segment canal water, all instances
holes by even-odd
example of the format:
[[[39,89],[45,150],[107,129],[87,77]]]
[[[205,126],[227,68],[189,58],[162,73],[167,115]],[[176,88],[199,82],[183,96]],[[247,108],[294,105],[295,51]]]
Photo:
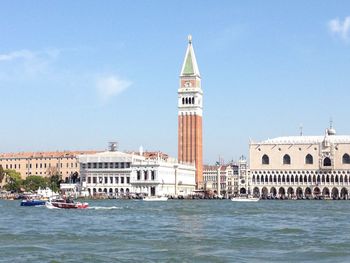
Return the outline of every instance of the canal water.
[[[20,207],[18,201],[0,201],[0,262],[283,262],[350,262],[350,201],[291,201],[260,201],[256,203],[239,203],[226,200],[170,200],[166,202],[154,202],[111,200],[90,201],[91,208],[87,210],[51,210],[44,207]]]

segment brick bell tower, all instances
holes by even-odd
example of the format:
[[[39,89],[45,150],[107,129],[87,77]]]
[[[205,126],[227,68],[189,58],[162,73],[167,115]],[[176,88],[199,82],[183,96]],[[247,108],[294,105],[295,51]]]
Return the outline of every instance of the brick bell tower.
[[[201,88],[201,79],[192,43],[192,38],[189,34],[188,39],[188,45],[180,76],[180,86],[178,90],[178,159],[180,162],[191,163],[195,163],[196,169],[196,185],[197,189],[201,189],[203,186],[203,161],[202,138],[202,108],[203,110],[202,102],[203,92]]]

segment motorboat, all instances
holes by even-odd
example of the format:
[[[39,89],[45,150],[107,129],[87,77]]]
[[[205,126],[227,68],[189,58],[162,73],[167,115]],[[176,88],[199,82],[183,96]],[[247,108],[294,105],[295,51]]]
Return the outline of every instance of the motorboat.
[[[45,205],[46,201],[45,200],[33,199],[25,199],[21,201],[20,206],[41,206]]]
[[[46,201],[41,199],[43,198],[39,195],[25,195],[23,200],[21,201],[20,206],[41,206],[45,205]]]
[[[51,199],[45,203],[47,208],[70,209],[84,209],[88,208],[89,204],[85,202],[84,203],[78,202],[74,202],[74,200],[67,198],[53,198],[55,199]]]
[[[235,197],[231,198],[231,201],[240,202],[256,202],[260,200],[260,199],[255,197],[241,196],[237,196],[239,197]]]
[[[144,201],[167,201],[168,199],[168,197],[164,196],[147,196],[142,199]]]

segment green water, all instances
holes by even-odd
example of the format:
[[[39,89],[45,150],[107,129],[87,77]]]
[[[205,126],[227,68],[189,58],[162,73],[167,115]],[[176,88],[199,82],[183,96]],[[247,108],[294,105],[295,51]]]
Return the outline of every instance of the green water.
[[[0,262],[283,262],[350,262],[350,201],[260,201],[256,203],[239,203],[226,200],[203,200],[193,201],[183,200],[160,202],[105,200],[103,201],[90,201],[91,208],[87,210],[51,210],[44,207],[20,207],[18,201],[0,201]]]

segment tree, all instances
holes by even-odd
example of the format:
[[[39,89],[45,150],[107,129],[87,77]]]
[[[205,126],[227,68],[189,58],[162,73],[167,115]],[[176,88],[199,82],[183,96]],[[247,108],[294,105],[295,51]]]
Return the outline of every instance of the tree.
[[[56,192],[60,189],[60,185],[62,182],[62,176],[58,173],[55,174],[49,177],[48,183],[50,188],[52,189],[52,191]]]
[[[5,170],[6,181],[7,183],[4,187],[5,189],[9,191],[20,192],[21,190],[22,185],[23,181],[21,178],[21,174],[20,173],[15,171],[16,170]]]
[[[0,167],[0,184],[1,184],[5,176],[5,172],[1,164]]]
[[[33,175],[29,175],[23,182],[23,187],[24,187],[26,191],[36,191],[40,188],[46,188],[48,184],[48,180],[45,178],[41,176]]]

